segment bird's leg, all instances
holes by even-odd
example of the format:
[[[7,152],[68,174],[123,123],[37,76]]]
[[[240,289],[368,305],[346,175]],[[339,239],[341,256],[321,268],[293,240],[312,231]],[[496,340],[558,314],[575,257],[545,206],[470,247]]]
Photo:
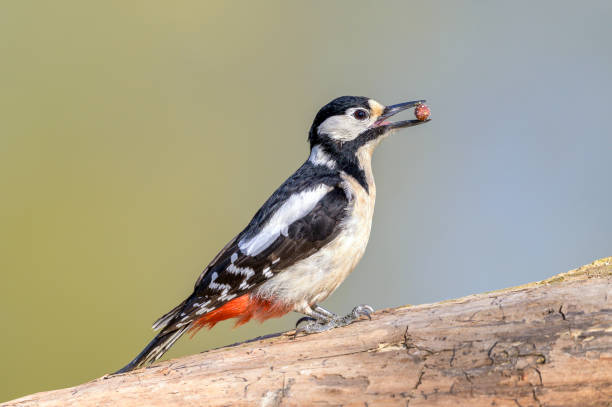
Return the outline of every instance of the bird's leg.
[[[355,307],[348,315],[341,317],[315,304],[315,306],[305,312],[307,316],[299,319],[296,324],[296,335],[299,333],[306,333],[306,334],[322,332],[331,329],[348,325],[357,320],[362,316],[367,316],[370,320],[371,318],[370,314],[374,311],[372,307],[368,305],[360,305]],[[306,321],[310,321],[300,327],[297,326],[301,323]]]
[[[315,304],[312,310],[324,318],[319,318],[329,320],[336,319],[339,317],[334,313],[332,312],[327,310],[316,304]]]

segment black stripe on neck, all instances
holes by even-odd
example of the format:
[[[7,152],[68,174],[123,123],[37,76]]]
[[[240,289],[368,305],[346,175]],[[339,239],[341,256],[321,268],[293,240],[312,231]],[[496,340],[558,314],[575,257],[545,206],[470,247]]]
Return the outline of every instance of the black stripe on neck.
[[[375,127],[364,132],[351,141],[341,142],[331,139],[327,134],[318,134],[310,136],[311,142],[311,149],[316,145],[318,145],[337,162],[338,168],[355,178],[360,185],[369,193],[369,188],[364,170],[361,166],[357,157],[357,152],[359,148],[376,139],[385,133],[385,128],[379,127]]]

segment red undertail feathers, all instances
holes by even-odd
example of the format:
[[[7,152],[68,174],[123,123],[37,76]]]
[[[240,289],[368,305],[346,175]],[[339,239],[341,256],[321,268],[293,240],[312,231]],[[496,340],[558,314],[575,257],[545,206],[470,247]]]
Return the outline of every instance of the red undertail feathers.
[[[210,329],[217,323],[227,319],[237,318],[235,327],[241,325],[253,318],[261,322],[267,319],[272,318],[279,317],[289,312],[292,308],[284,304],[254,297],[249,294],[245,294],[226,303],[222,306],[209,312],[194,322],[192,326],[189,330],[193,336],[197,331],[206,326]]]

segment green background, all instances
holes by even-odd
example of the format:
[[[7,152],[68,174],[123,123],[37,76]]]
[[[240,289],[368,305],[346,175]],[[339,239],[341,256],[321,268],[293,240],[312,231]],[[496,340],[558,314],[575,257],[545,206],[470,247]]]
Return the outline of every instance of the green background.
[[[564,1],[277,2],[23,1],[0,3],[0,206],[1,336],[0,400],[83,382],[120,368],[152,338],[151,323],[187,295],[201,269],[246,223],[271,192],[307,157],[306,133],[317,110],[334,97],[347,94],[370,96],[386,104],[425,98],[432,108],[432,122],[387,138],[374,157],[379,197],[369,249],[357,270],[324,305],[338,313],[348,312],[356,303],[368,303],[377,308],[440,300],[541,279],[612,254],[612,128],[609,103],[612,92],[612,3]],[[293,327],[297,314],[233,330],[228,322],[177,343],[168,356],[175,357]]]

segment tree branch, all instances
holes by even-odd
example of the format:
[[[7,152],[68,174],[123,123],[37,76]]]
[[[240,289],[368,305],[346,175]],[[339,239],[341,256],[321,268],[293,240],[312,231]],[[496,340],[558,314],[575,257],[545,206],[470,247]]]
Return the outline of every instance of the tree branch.
[[[119,406],[238,405],[283,406],[337,405],[350,406],[422,405],[519,406],[608,406],[612,399],[612,258],[608,258],[538,283],[436,303],[383,310],[374,314],[371,321],[364,320],[347,327],[294,339],[290,333],[219,349],[161,363],[149,368],[117,376],[107,376],[76,387],[35,394],[3,404],[3,406],[68,405],[90,406],[107,405]]]

